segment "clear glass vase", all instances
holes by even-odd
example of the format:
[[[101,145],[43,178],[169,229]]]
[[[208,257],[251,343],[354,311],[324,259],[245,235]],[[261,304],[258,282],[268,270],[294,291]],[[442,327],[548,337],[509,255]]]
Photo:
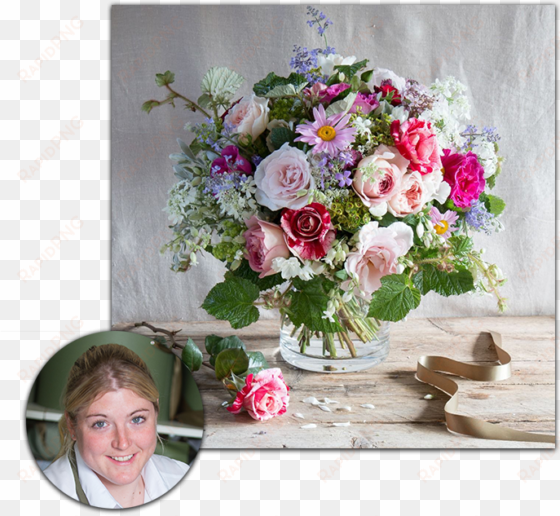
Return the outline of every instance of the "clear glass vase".
[[[367,304],[354,301],[344,305],[337,311],[338,319],[344,331],[336,333],[328,333],[314,332],[303,326],[296,328],[286,315],[281,316],[280,349],[284,360],[295,367],[309,371],[325,373],[346,373],[366,370],[384,361],[389,354],[389,323],[367,317]]]

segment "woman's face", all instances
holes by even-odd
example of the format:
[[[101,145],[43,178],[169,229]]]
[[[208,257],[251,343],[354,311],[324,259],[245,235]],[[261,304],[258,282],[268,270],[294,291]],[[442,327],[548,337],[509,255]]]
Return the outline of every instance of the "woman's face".
[[[139,476],[144,466],[153,454],[157,445],[156,414],[152,403],[128,389],[119,389],[107,393],[95,400],[87,410],[79,416],[75,429],[78,449],[86,464],[99,476],[101,481],[107,486],[107,482],[117,485],[126,485],[135,481]]]

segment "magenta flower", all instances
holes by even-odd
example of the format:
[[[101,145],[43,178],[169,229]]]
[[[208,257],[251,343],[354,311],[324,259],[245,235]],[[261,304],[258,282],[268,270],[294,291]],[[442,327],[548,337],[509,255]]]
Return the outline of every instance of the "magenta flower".
[[[450,210],[446,211],[443,215],[436,207],[432,207],[429,213],[432,223],[437,234],[447,240],[451,235],[452,232],[457,231],[458,228],[454,226],[459,217],[454,211]]]
[[[325,103],[329,103],[336,97],[341,93],[351,87],[349,84],[343,83],[339,83],[341,84],[336,84],[331,86],[324,90],[320,91],[319,96],[321,102]]]
[[[252,168],[250,162],[239,154],[239,150],[235,145],[231,145],[224,148],[221,153],[221,157],[215,159],[212,163],[211,170],[214,175],[228,173],[235,171],[248,175],[252,174]]]
[[[350,115],[342,113],[326,117],[324,106],[320,105],[312,110],[316,121],[312,122],[307,121],[303,124],[296,126],[296,132],[302,134],[294,141],[302,141],[314,146],[312,151],[314,155],[320,152],[325,152],[332,156],[336,156],[338,152],[344,149],[350,144],[354,142],[356,130],[352,127],[347,125],[350,119]]]

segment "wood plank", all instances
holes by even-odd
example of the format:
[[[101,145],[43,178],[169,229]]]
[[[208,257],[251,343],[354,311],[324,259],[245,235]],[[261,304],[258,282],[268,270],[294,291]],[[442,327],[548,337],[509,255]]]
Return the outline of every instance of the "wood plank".
[[[220,321],[187,323],[183,322],[151,323],[169,329],[183,329],[177,340],[191,337],[204,353],[204,337],[213,333],[223,336],[237,334],[246,344],[248,349],[262,351],[270,365],[281,367],[290,389],[290,406],[287,414],[263,424],[257,423],[245,413],[234,415],[218,407],[228,396],[209,370],[204,368],[193,374],[200,390],[205,410],[205,436],[203,442],[205,448],[455,448],[555,448],[552,444],[494,441],[457,436],[448,432],[445,426],[443,406],[449,397],[415,378],[416,360],[421,355],[441,355],[472,363],[495,363],[496,357],[490,336],[483,332],[491,329],[502,333],[504,348],[512,355],[512,378],[498,382],[477,382],[451,376],[459,385],[461,413],[520,430],[551,433],[555,432],[555,319],[551,317],[492,317],[476,318],[412,319],[391,326],[391,352],[385,362],[367,371],[341,375],[318,374],[300,370],[285,363],[279,352],[279,321],[265,320],[238,331],[232,330],[228,323]],[[329,405],[331,413],[301,402],[309,396],[334,399],[341,403]],[[134,328],[132,324],[117,324],[112,329],[154,335],[146,328]],[[318,428],[304,431],[300,426],[313,422]],[[351,422],[349,427],[334,427],[333,423]],[[343,405],[352,407],[352,412],[335,410]],[[361,408],[361,404],[374,404],[376,409]],[[305,419],[294,419],[293,413],[302,413]],[[434,394],[433,400],[424,400],[425,394]]]

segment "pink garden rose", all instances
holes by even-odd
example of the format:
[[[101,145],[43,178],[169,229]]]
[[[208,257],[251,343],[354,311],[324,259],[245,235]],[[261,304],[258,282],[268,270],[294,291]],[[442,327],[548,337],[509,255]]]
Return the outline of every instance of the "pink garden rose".
[[[268,99],[255,96],[256,95],[252,94],[250,96],[246,96],[232,106],[224,117],[224,123],[233,126],[234,133],[242,135],[250,135],[253,140],[265,131],[269,120],[269,114]]]
[[[364,158],[359,162],[354,175],[352,186],[355,192],[375,216],[383,216],[387,210],[387,201],[399,191],[402,178],[406,172],[409,161],[401,156],[396,148],[380,145],[373,154]]]
[[[283,211],[281,221],[281,226],[285,233],[288,246],[302,259],[311,260],[318,260],[325,256],[330,249],[336,234],[336,230],[332,224],[330,215],[326,208],[320,203],[312,203],[296,211],[288,209]]]
[[[404,157],[410,161],[409,168],[413,171],[417,171],[423,175],[435,172],[439,172],[442,167],[439,147],[436,136],[429,122],[412,118],[402,123],[398,120],[394,120],[391,124],[391,134],[397,148]]]
[[[371,300],[372,294],[381,287],[381,278],[386,275],[399,273],[398,258],[407,254],[413,243],[413,232],[409,226],[401,222],[396,222],[387,227],[379,227],[377,220],[364,225],[358,234],[359,240],[356,251],[348,254],[345,264],[345,269],[350,276],[358,275],[360,288],[363,292],[362,297],[368,301]],[[348,289],[350,284],[349,280],[343,283],[343,288]]]
[[[238,391],[236,398],[233,403],[227,410],[237,415],[244,407],[252,418],[261,421],[265,421],[285,413],[289,403],[289,389],[284,380],[281,370],[277,368],[263,370],[256,375],[251,374],[247,375],[245,385],[241,391]]]
[[[484,170],[478,160],[477,155],[469,151],[464,155],[458,153],[454,153],[449,149],[445,149],[442,161],[444,169],[444,181],[450,185],[451,189],[450,197],[458,208],[470,208],[473,201],[477,200],[485,187]]]
[[[260,278],[274,274],[276,273],[272,268],[272,261],[277,257],[289,258],[290,252],[285,242],[283,232],[280,226],[265,221],[259,220],[255,215],[245,222],[248,228],[243,235],[246,241],[246,255],[251,269],[259,273]]]
[[[257,188],[255,196],[258,203],[265,206],[274,211],[284,208],[298,209],[306,205],[308,201],[308,194],[298,195],[298,192],[314,189],[315,183],[306,154],[302,151],[285,143],[282,147],[268,156],[259,164],[255,173],[255,180]]]
[[[416,214],[423,208],[425,195],[425,185],[419,172],[413,172],[405,175],[402,179],[399,191],[389,200],[388,210],[397,217],[404,217],[410,214]]]

